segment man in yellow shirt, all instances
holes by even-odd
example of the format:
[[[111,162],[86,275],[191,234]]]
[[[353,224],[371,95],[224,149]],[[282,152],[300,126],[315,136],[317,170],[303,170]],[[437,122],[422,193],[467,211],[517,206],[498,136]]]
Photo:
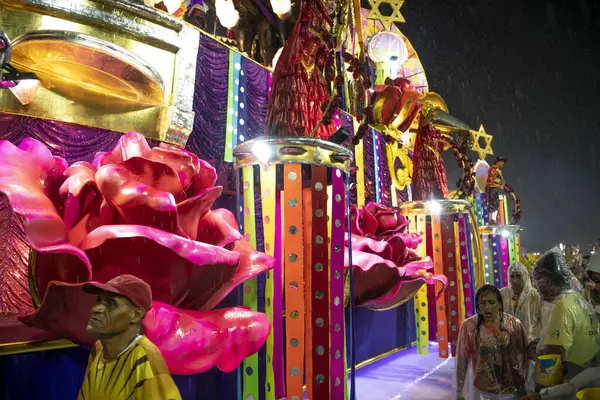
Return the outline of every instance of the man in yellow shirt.
[[[97,295],[97,303],[92,309],[92,315],[87,326],[87,331],[99,339],[90,355],[85,377],[77,400],[181,400],[180,394],[170,374],[160,351],[144,336],[140,334],[142,320],[153,304],[150,286],[140,279],[131,275],[121,275],[104,284],[95,282],[84,284],[84,291]]]
[[[572,275],[564,260],[562,253],[558,248],[554,248],[542,256],[536,263],[533,270],[534,283],[544,301],[552,302],[553,306],[548,324],[544,329],[543,346],[537,354],[560,354],[567,367],[567,378],[574,376],[594,363],[599,349],[599,322],[594,310],[581,294],[570,290],[570,282]]]

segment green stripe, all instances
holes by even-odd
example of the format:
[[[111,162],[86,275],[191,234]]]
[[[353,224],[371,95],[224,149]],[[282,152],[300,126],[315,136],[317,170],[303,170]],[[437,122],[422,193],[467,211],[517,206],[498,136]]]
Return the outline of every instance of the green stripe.
[[[244,235],[249,237],[251,246],[256,249],[255,218],[254,191],[254,181],[253,166],[243,168],[244,211]],[[259,400],[258,379],[258,354],[254,354],[244,359],[243,365],[243,400],[251,396],[256,400]],[[257,284],[256,277],[245,282],[243,286],[244,293],[243,298],[244,305],[248,307],[253,311],[257,311]],[[230,65],[230,73],[231,71],[231,63]]]
[[[233,149],[232,147],[233,143],[232,139],[233,135],[233,111],[234,95],[233,91],[234,75],[234,57],[233,52],[231,49],[229,53],[228,86],[227,111],[227,120],[225,138],[225,144],[224,161],[229,162],[233,162]]]

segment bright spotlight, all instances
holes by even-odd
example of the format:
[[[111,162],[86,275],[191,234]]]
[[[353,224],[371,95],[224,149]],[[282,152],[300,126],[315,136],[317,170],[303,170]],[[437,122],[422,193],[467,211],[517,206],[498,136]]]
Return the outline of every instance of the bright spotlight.
[[[272,153],[272,149],[267,143],[260,141],[256,143],[255,143],[252,148],[252,152],[258,159],[262,164],[267,164],[270,160]]]
[[[429,211],[433,214],[438,214],[442,211],[442,207],[440,203],[437,201],[429,201],[428,203],[428,207]]]
[[[508,238],[510,236],[510,232],[507,230],[502,230],[501,232],[501,236],[505,238]]]

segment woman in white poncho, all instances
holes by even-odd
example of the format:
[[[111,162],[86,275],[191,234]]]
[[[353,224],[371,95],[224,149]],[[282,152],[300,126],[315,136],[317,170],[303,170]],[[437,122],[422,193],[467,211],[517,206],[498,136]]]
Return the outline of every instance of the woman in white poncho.
[[[532,285],[529,273],[522,263],[516,262],[511,265],[508,270],[509,281],[507,287],[500,289],[502,297],[505,312],[518,318],[522,323],[527,335],[528,343],[530,343],[529,351],[533,352],[541,333],[542,309],[540,295]],[[535,386],[535,362],[530,360],[526,385],[528,392],[533,391]]]
[[[508,270],[509,280],[508,286],[500,289],[502,297],[504,310],[507,313],[516,317],[522,322],[530,342],[540,337],[541,317],[541,302],[539,293],[533,288],[530,276],[524,265],[520,262],[516,262],[511,265]]]

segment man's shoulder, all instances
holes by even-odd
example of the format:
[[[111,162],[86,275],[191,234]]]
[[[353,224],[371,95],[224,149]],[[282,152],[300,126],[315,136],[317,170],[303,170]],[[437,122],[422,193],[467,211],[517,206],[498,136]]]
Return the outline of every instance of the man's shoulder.
[[[170,374],[165,361],[160,351],[146,336],[142,336],[138,344],[139,348],[144,352],[148,362],[152,368],[154,375],[165,374]]]

